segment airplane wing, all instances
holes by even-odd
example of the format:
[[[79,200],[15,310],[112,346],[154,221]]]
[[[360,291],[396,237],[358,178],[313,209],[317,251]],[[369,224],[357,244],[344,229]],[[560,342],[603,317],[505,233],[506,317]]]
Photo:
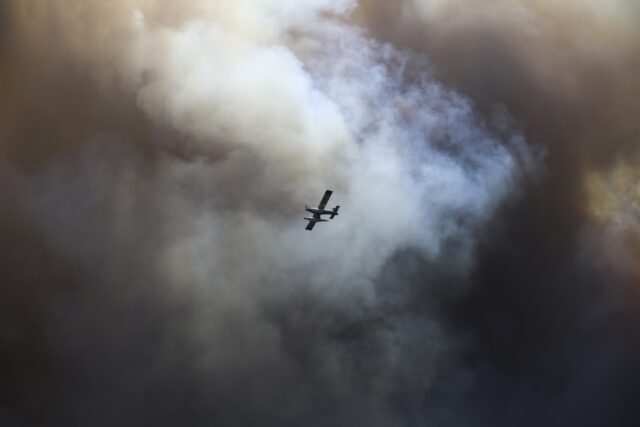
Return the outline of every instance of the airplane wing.
[[[321,210],[324,209],[330,198],[332,194],[332,192],[331,190],[327,190],[324,195],[317,208]]]
[[[318,221],[313,220],[309,220],[309,221],[305,229],[308,230],[312,230],[317,222]]]

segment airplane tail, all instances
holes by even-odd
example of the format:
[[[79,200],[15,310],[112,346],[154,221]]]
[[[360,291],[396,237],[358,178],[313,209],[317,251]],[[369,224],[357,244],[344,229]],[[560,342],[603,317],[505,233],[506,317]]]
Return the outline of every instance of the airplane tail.
[[[334,208],[330,217],[330,219],[334,219],[335,216],[338,215],[338,211],[340,207],[339,205]]]

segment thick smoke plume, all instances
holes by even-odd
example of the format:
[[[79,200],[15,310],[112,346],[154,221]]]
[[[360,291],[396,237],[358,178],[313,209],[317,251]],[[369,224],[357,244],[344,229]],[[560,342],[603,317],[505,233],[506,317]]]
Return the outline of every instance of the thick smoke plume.
[[[7,425],[577,425],[621,425],[639,420],[627,402],[638,388],[633,304],[620,297],[634,293],[638,278],[638,205],[633,166],[638,159],[635,91],[640,87],[637,6],[621,1],[603,7],[591,2],[421,1],[277,0],[259,1],[23,0],[0,5],[0,192],[3,201],[0,213],[0,349],[3,353],[0,422]],[[301,206],[316,203],[327,187],[335,191],[332,203],[343,205],[338,219],[305,232]]]
[[[431,413],[437,413],[441,404],[444,423],[482,425],[636,425],[639,416],[628,399],[639,387],[637,380],[639,344],[637,330],[638,248],[637,174],[640,103],[637,96],[640,85],[640,10],[636,2],[624,0],[604,3],[585,0],[563,2],[537,1],[402,1],[393,3],[372,0],[364,3],[358,18],[380,39],[424,53],[432,62],[435,75],[448,85],[469,96],[482,111],[497,103],[503,105],[523,130],[528,141],[545,146],[545,178],[523,191],[528,195],[515,206],[497,214],[477,259],[476,284],[459,308],[456,323],[476,337],[477,347],[465,357],[475,378],[471,388],[451,387],[447,375],[436,388],[446,391]],[[452,407],[464,415],[451,417]]]

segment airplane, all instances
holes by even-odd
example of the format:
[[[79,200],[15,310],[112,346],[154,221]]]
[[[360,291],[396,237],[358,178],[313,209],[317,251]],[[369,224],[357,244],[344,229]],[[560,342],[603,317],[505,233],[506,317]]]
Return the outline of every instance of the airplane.
[[[305,210],[313,214],[313,217],[304,217],[305,220],[309,221],[305,229],[311,231],[317,222],[327,222],[328,220],[322,218],[322,215],[330,215],[330,219],[334,219],[335,216],[338,215],[339,205],[333,208],[333,210],[326,210],[325,207],[330,198],[332,194],[332,190],[326,190],[326,191],[319,204],[317,208],[311,208],[307,205],[305,205]]]

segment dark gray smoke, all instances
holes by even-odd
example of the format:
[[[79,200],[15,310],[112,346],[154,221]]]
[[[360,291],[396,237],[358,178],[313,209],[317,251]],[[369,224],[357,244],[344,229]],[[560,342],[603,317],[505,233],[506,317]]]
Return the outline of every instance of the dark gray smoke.
[[[475,337],[476,347],[464,356],[474,380],[468,388],[452,386],[447,370],[432,393],[431,414],[441,412],[444,425],[637,425],[639,415],[630,399],[640,386],[637,379],[640,344],[637,332],[638,262],[638,179],[637,170],[639,129],[636,123],[640,105],[638,101],[640,44],[639,11],[635,2],[619,1],[602,4],[585,0],[565,2],[529,1],[507,2],[497,0],[474,3],[442,1],[367,2],[360,17],[378,38],[428,54],[437,76],[471,98],[482,109],[503,104],[523,129],[528,140],[545,146],[545,176],[525,191],[526,197],[497,215],[479,253],[472,291],[463,299],[452,322]]]
[[[628,295],[637,276],[633,238],[623,241],[620,230],[634,230],[634,201],[619,197],[632,177],[620,164],[620,153],[636,154],[619,122],[638,106],[625,90],[637,86],[637,76],[629,71],[637,31],[623,4],[593,11],[588,1],[562,6],[492,1],[473,6],[456,1],[379,3],[325,0],[302,4],[295,1],[80,1],[12,2],[2,7],[0,159],[1,351],[0,421],[8,425],[259,425],[623,425],[637,419],[627,401],[636,389],[633,305],[616,298],[615,291]],[[335,221],[304,232],[302,205],[315,203],[327,187],[343,210]],[[601,45],[585,42],[573,16],[583,16]],[[607,241],[621,256],[602,256]],[[605,98],[613,107],[610,116],[603,116]],[[624,218],[622,229],[610,227],[615,218]],[[615,146],[602,141],[619,134]]]

